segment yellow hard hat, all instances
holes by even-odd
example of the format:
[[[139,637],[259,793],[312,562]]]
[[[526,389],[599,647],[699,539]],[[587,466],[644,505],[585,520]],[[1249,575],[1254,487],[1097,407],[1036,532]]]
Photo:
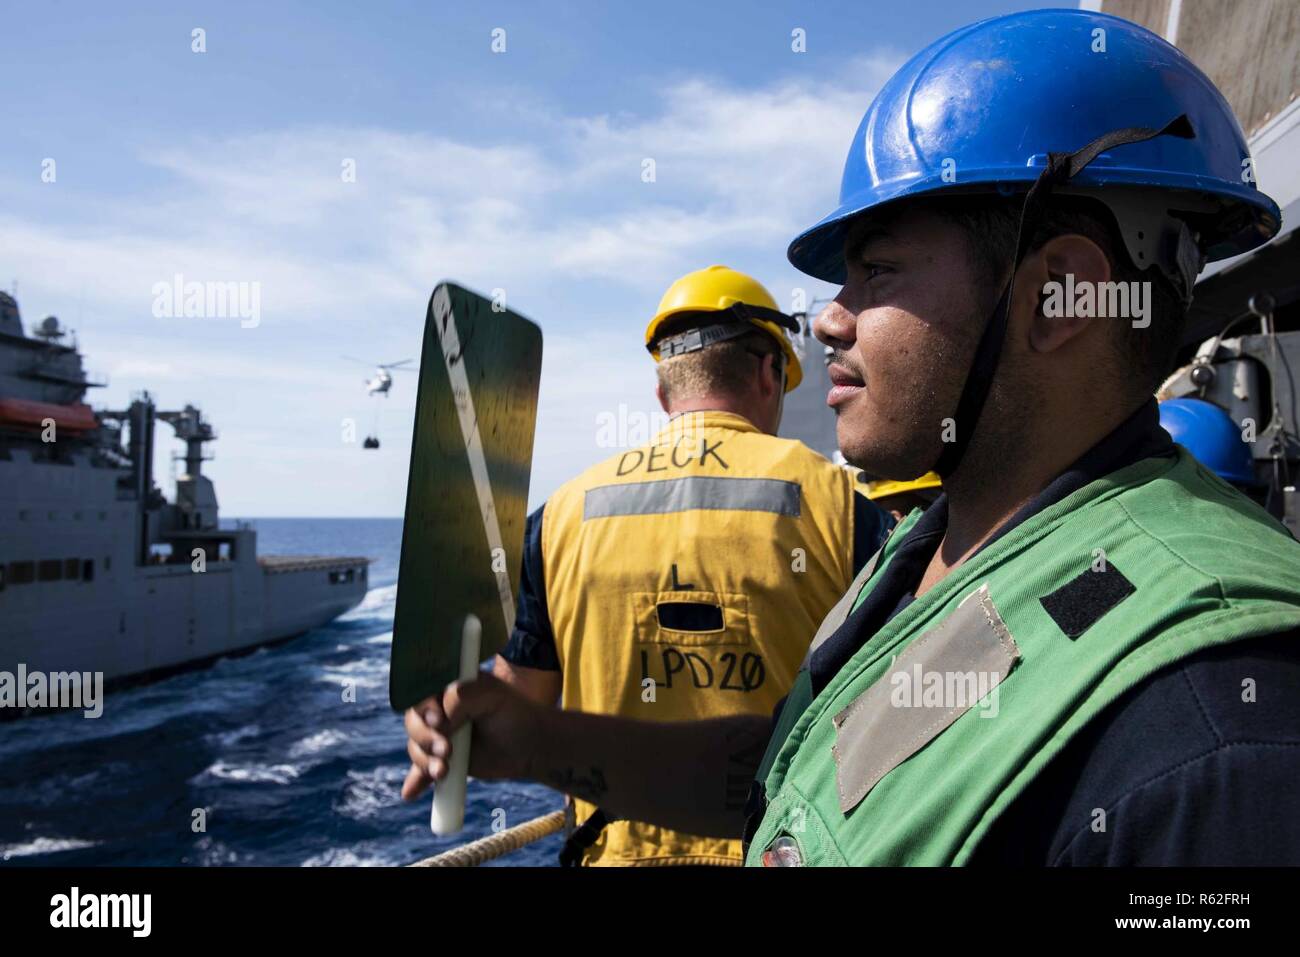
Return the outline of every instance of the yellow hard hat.
[[[798,333],[799,325],[793,318],[781,312],[772,296],[761,283],[749,276],[721,265],[714,265],[687,274],[674,282],[662,297],[657,312],[646,329],[646,347],[658,362],[662,358],[658,342],[660,329],[667,320],[680,315],[705,312],[729,313],[736,323],[747,322],[774,338],[779,344],[785,356],[786,376],[786,393],[795,388],[802,380],[801,364],[785,330]],[[710,339],[696,339],[692,348],[700,348],[712,341],[723,341],[730,336],[724,334]],[[719,316],[719,323],[726,322],[727,317]],[[694,351],[689,347],[680,351]]]
[[[873,501],[894,495],[902,494],[910,492],[942,488],[941,477],[935,472],[931,471],[915,479],[908,481],[900,481],[880,480],[867,483],[866,496]]]

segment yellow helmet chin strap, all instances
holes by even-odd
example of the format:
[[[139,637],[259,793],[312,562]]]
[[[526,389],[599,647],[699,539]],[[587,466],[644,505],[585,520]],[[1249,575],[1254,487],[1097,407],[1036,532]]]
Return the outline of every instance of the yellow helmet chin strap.
[[[778,350],[774,355],[774,362],[780,362],[780,373],[778,389],[778,403],[774,428],[774,434],[778,432],[782,421],[785,396],[787,391],[786,386],[788,371],[784,352]]]
[[[694,327],[677,334],[649,343],[646,348],[660,361],[700,350],[712,345],[742,337],[754,332],[756,328],[753,324],[743,320],[717,322]]]

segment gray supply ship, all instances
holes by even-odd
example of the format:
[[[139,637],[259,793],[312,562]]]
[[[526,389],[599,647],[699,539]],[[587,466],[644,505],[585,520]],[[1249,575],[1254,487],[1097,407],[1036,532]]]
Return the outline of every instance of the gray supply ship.
[[[366,592],[368,558],[337,556],[257,556],[256,531],[250,527],[220,528],[214,484],[201,472],[205,445],[217,436],[195,407],[159,411],[148,393],[140,393],[124,411],[94,411],[84,401],[87,390],[100,384],[87,377],[75,340],[50,316],[27,336],[14,297],[0,291],[0,672],[102,672],[106,685],[149,678],[292,637],[326,623],[358,604]],[[186,448],[173,502],[168,502],[153,480],[156,421],[168,423]]]

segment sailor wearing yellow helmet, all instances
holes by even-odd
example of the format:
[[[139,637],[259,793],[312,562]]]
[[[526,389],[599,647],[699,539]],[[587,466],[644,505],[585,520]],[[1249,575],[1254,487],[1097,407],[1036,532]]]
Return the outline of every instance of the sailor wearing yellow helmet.
[[[766,713],[788,692],[813,632],[893,525],[886,514],[855,491],[851,475],[799,442],[777,437],[785,393],[799,385],[803,372],[786,332],[799,328],[758,281],[717,264],[684,276],[669,286],[645,332],[645,345],[658,363],[657,398],[670,418],[667,427],[647,446],[622,451],[559,488],[527,521],[516,627],[493,672],[540,704],[559,704],[564,709],[666,722]],[[702,837],[628,820],[610,820],[594,803],[576,801],[577,828],[562,852],[563,862],[596,865],[740,864],[743,852],[738,837]]]
[[[933,503],[941,491],[942,479],[936,472],[930,471],[915,479],[907,481],[877,480],[866,482],[866,496],[878,506],[890,514],[899,523],[915,509],[923,510]]]

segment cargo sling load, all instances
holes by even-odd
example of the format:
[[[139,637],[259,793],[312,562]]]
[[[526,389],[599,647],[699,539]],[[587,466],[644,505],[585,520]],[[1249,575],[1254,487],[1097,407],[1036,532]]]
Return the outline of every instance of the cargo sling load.
[[[106,685],[153,677],[294,636],[324,624],[358,604],[367,589],[368,558],[346,556],[257,556],[256,531],[250,527],[220,528],[215,486],[202,472],[205,445],[217,437],[212,427],[192,405],[177,411],[159,410],[148,392],[140,393],[126,409],[95,412],[84,401],[88,389],[102,384],[87,376],[76,344],[53,316],[44,320],[27,336],[14,297],[0,292],[0,672],[102,672]],[[157,421],[170,425],[185,444],[184,473],[177,478],[175,501],[167,501],[152,479]],[[0,718],[14,716],[14,709],[0,709]]]

